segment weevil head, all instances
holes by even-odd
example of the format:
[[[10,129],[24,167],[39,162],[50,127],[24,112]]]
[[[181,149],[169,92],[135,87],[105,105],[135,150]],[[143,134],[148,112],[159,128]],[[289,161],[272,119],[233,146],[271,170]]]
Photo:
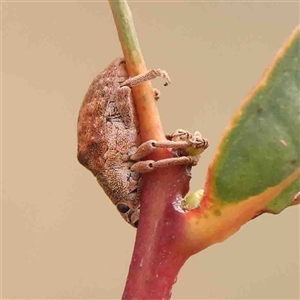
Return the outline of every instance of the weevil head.
[[[123,201],[121,202],[119,202],[116,206],[117,209],[126,222],[136,228],[138,227],[139,216],[140,212],[140,205],[139,205],[136,207],[132,206],[131,203],[130,203]]]

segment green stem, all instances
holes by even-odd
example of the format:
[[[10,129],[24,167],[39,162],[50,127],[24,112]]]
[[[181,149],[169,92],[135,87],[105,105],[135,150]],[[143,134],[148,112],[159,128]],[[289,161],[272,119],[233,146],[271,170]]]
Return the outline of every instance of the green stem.
[[[118,33],[119,38],[122,48],[128,72],[131,77],[148,71],[142,55],[130,9],[126,1],[122,0],[109,0],[114,19]],[[165,137],[154,98],[153,90],[150,82],[145,82],[132,88],[132,92],[140,125],[141,138],[142,142],[146,141],[150,139],[163,140]],[[157,154],[161,153],[164,151],[158,151]]]
[[[132,17],[130,9],[126,1],[122,0],[109,0],[109,1],[114,18],[119,37],[126,63],[136,68],[137,72],[140,65],[145,65],[145,64],[137,37]],[[133,76],[137,74],[129,74]]]

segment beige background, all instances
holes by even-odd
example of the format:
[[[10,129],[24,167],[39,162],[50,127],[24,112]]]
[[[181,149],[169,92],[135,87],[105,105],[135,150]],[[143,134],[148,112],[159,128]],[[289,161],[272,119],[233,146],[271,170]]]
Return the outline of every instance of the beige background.
[[[78,111],[84,94],[93,77],[121,53],[108,3],[65,2],[47,3],[4,2],[2,6],[2,67],[3,149],[2,256],[2,298],[112,299],[121,297],[131,256],[136,231],[125,224],[90,173],[80,166],[76,159],[76,125]],[[280,46],[299,22],[299,3],[199,3],[169,2],[134,2],[131,6],[146,61],[149,68],[162,68],[168,70],[173,84],[167,88],[162,88],[163,80],[156,80],[153,85],[161,90],[162,97],[158,104],[166,133],[179,127],[194,131],[199,129],[210,141],[210,147],[193,173],[192,190],[203,187],[206,171],[222,133],[230,117],[270,63]],[[182,269],[173,291],[173,299],[299,299],[299,209],[292,208],[277,216],[266,215],[248,224],[226,242],[214,246],[191,258]]]

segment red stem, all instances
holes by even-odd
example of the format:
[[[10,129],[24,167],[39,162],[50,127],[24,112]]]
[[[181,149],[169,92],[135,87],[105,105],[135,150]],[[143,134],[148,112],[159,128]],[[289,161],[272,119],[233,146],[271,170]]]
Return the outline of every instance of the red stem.
[[[184,247],[184,229],[185,215],[175,210],[173,204],[177,197],[186,194],[188,188],[189,180],[184,167],[171,167],[144,176],[144,183],[141,197],[142,201],[142,205],[139,229],[138,227],[135,246],[131,264],[122,300],[137,299],[170,299],[172,287],[176,280],[179,270],[190,255],[188,248]]]

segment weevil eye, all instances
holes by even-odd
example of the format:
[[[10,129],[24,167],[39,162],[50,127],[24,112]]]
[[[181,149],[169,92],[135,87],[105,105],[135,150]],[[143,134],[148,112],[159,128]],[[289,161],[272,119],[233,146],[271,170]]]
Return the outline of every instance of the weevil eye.
[[[117,209],[120,213],[124,213],[128,212],[129,208],[130,207],[125,204],[119,204],[117,205]]]
[[[138,228],[139,220],[138,220],[132,225],[136,228]]]

